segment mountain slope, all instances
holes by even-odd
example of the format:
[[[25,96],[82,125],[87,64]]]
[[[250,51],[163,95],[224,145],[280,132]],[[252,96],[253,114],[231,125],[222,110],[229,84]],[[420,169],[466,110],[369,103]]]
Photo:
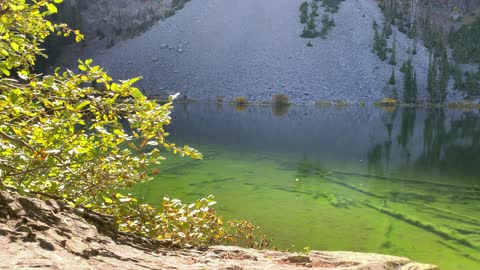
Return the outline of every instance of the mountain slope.
[[[210,0],[206,1],[192,1],[178,14],[153,27],[143,35],[119,44],[94,58],[103,65],[116,77],[123,78],[141,75],[145,77],[140,85],[148,95],[159,95],[163,92],[180,92],[190,98],[202,100],[210,100],[223,95],[228,101],[236,96],[246,96],[252,101],[269,101],[274,93],[286,93],[294,102],[309,103],[319,100],[343,100],[349,102],[371,102],[392,95],[391,88],[385,89],[392,70],[391,66],[379,60],[371,51],[373,40],[372,21],[382,22],[382,16],[375,0],[350,0],[342,2],[339,13],[334,15],[336,25],[326,39],[312,39],[313,47],[306,47],[307,40],[299,37],[303,27],[299,22],[298,8],[302,0]],[[420,99],[425,98],[426,74],[428,67],[428,51],[418,44],[415,62]],[[399,66],[407,57],[407,50],[412,43],[404,34],[397,33],[397,90],[401,97],[402,81]]]

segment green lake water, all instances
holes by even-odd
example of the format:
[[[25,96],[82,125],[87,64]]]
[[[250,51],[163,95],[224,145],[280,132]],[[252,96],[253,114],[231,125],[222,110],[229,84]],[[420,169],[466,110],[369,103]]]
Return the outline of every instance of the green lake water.
[[[408,257],[421,262],[436,264],[444,270],[480,270],[480,113],[476,111],[401,108],[396,110],[364,107],[318,108],[311,106],[292,106],[288,108],[277,108],[257,106],[239,107],[228,105],[193,103],[189,104],[177,104],[172,115],[171,141],[196,147],[204,154],[204,160],[197,161],[170,156],[159,168],[160,172],[153,181],[138,185],[133,192],[153,204],[161,202],[164,194],[188,202],[212,194],[216,197],[218,213],[226,219],[246,219],[262,227],[263,232],[273,239],[273,245],[282,249],[301,250],[305,247],[318,250],[343,250],[382,253]]]

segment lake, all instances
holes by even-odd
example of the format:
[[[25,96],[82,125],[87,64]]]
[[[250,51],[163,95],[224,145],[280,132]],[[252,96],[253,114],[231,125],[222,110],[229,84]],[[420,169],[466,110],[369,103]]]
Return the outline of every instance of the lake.
[[[195,147],[204,154],[204,159],[199,161],[169,156],[159,167],[160,173],[153,181],[138,185],[133,192],[153,204],[160,202],[165,194],[188,202],[213,194],[217,201],[217,212],[226,219],[246,219],[261,227],[264,232],[273,239],[273,245],[279,248],[300,251],[307,247],[318,250],[343,250],[381,253],[409,257],[414,260],[438,265],[444,270],[480,270],[480,112],[476,111],[400,108],[396,109],[358,106],[336,107],[295,106],[285,107],[257,106],[237,106],[229,104],[201,103],[177,103],[173,112],[170,141]]]

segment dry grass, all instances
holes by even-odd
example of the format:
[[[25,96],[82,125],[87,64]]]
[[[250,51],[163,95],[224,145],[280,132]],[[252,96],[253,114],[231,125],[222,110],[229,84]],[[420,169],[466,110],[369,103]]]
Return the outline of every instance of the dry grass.
[[[473,101],[464,101],[460,102],[454,102],[447,104],[447,108],[452,109],[462,109],[469,110],[476,109],[480,109],[480,104],[472,102]]]
[[[344,101],[340,100],[335,100],[334,103],[335,106],[338,107],[343,107],[348,106],[348,103]]]
[[[332,102],[328,101],[316,101],[315,104],[316,107],[329,107],[333,105]]]

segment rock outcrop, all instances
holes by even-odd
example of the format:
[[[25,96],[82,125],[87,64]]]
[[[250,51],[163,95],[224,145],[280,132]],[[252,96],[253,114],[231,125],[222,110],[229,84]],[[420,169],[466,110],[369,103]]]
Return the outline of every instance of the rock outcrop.
[[[319,269],[370,270],[434,270],[439,268],[434,266],[415,263],[405,258],[374,254],[367,254],[348,252],[330,252],[312,251],[307,255],[265,250],[244,249],[239,247],[213,246],[207,249],[181,248],[171,243],[154,241],[114,231],[110,218],[92,213],[84,213],[66,207],[54,200],[43,201],[19,196],[15,193],[0,191],[0,269],[153,269],[302,269],[306,268]]]

